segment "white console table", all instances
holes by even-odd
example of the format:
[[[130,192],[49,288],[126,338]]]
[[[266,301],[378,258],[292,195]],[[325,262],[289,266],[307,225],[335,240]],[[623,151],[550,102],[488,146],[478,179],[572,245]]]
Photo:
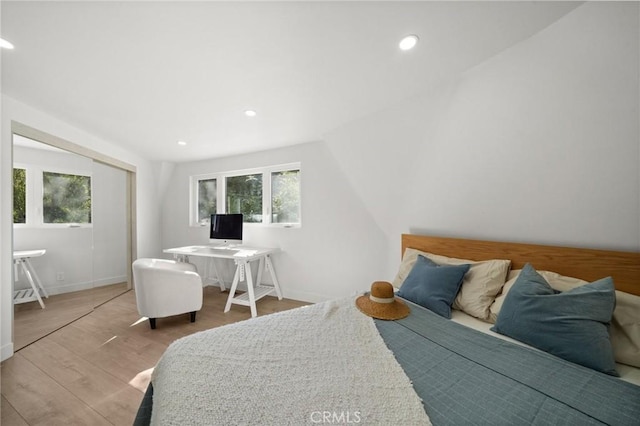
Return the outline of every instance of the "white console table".
[[[280,250],[276,248],[267,248],[249,247],[240,245],[227,247],[207,246],[189,246],[177,248],[165,249],[165,253],[173,254],[176,259],[188,261],[191,256],[210,258],[215,275],[215,279],[220,285],[221,289],[225,291],[225,286],[212,259],[229,259],[235,262],[236,268],[230,291],[224,311],[225,313],[229,311],[232,304],[238,304],[250,307],[252,317],[257,317],[256,301],[270,294],[275,293],[279,300],[283,300],[276,274],[270,256]],[[235,296],[238,284],[243,281],[247,283],[247,292],[239,296]],[[256,280],[254,284],[250,265],[254,260],[259,262]],[[270,274],[273,284],[262,284],[262,278],[265,268]]]

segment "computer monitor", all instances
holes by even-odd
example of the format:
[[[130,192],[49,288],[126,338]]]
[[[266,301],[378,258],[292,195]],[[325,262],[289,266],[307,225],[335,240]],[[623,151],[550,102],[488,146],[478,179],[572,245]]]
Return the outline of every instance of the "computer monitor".
[[[218,245],[229,245],[242,244],[243,234],[243,214],[213,214],[211,216],[210,239],[210,243]]]

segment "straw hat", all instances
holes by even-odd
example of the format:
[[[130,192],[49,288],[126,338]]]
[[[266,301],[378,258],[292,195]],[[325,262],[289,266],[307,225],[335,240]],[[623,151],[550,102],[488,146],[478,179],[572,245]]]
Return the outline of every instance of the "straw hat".
[[[394,297],[394,289],[390,282],[383,281],[376,281],[371,286],[371,290],[369,294],[358,297],[355,302],[359,310],[365,314],[374,318],[386,320],[394,320],[406,317],[410,311],[409,307],[402,301]]]

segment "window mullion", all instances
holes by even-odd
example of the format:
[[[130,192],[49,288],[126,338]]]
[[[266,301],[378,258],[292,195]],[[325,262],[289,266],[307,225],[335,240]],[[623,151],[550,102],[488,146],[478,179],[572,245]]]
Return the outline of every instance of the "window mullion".
[[[223,175],[218,178],[217,187],[217,195],[218,199],[217,208],[217,214],[224,214],[226,210],[226,178],[228,177]]]
[[[33,178],[31,179],[32,185],[31,195],[29,196],[28,205],[30,201],[31,207],[29,210],[33,220],[30,224],[33,226],[41,226],[44,224],[43,209],[43,170],[40,168],[34,168],[32,171]],[[29,223],[29,219],[27,219],[27,223]]]
[[[268,224],[272,223],[271,218],[271,171],[265,171],[263,174],[263,224]]]
[[[194,226],[199,226],[199,213],[198,209],[199,203],[199,192],[200,179],[196,177],[192,177],[190,180],[190,195],[189,218],[190,224]]]

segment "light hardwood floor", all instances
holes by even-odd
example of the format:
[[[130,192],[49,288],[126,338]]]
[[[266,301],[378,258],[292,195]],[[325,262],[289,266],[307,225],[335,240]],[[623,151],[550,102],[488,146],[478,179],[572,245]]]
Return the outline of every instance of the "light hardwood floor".
[[[203,307],[194,323],[190,323],[188,314],[157,320],[157,330],[150,330],[147,319],[141,319],[137,312],[134,291],[129,291],[98,307],[87,315],[16,352],[14,356],[1,364],[1,422],[3,426],[26,425],[131,425],[149,380],[151,370],[169,344],[178,338],[199,331],[251,318],[249,308],[233,304],[230,313],[222,313],[228,295],[213,287],[205,287]],[[280,301],[271,296],[258,301],[258,314],[263,315],[302,306],[306,303],[284,299]]]
[[[55,295],[43,299],[46,309],[42,309],[37,301],[14,305],[14,350],[18,350],[89,313],[97,306],[127,291],[127,282],[99,287],[91,289]]]

